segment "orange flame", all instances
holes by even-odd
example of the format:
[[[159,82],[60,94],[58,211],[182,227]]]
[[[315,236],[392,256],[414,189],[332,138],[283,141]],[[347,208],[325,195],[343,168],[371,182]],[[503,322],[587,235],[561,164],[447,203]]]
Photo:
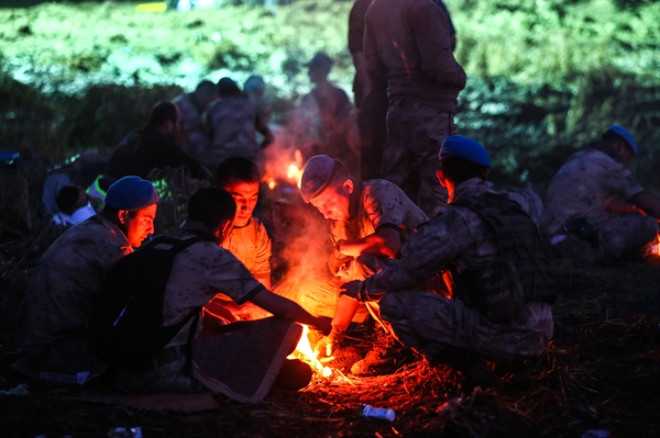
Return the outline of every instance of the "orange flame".
[[[660,256],[660,234],[658,234],[654,243],[650,244],[648,248],[648,252],[652,255],[656,256]]]
[[[315,355],[311,346],[308,334],[309,334],[309,327],[303,324],[303,332],[295,351],[288,358],[298,358],[309,364],[312,368],[314,370],[324,378],[329,378],[332,374],[332,369],[322,364]]]
[[[277,185],[277,180],[287,180],[289,183],[294,184],[299,188],[302,174],[302,162],[303,160],[301,151],[297,148],[293,154],[293,158],[287,160],[278,155],[277,159],[273,159],[266,163],[266,173],[262,179],[272,191]]]

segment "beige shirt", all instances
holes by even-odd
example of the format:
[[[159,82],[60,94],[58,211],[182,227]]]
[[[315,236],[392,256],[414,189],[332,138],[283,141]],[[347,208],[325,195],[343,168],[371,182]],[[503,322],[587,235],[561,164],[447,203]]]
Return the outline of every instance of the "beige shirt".
[[[642,192],[643,188],[633,177],[624,164],[617,161],[601,151],[593,150],[585,150],[574,153],[560,169],[551,182],[546,194],[542,223],[542,229],[546,235],[551,236],[558,233],[568,220],[579,217],[585,219],[592,225],[597,225],[615,216],[615,214],[607,210],[606,206],[613,198],[618,197],[627,200]]]
[[[270,278],[271,270],[271,265],[270,260],[272,253],[272,247],[271,240],[263,224],[259,219],[252,217],[246,226],[238,228],[234,226],[228,238],[223,241],[221,245],[235,255],[257,279]]]

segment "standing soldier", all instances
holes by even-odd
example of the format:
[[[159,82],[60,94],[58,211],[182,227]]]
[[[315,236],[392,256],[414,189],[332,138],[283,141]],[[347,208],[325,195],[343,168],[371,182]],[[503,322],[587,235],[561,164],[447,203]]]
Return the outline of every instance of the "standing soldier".
[[[399,186],[430,216],[435,215],[446,203],[446,193],[435,181],[436,159],[442,141],[455,131],[454,118],[459,92],[464,88],[466,80],[465,72],[453,56],[450,21],[446,12],[432,0],[375,0],[367,10],[364,43],[364,53],[372,85],[386,82],[388,99],[387,122],[387,135],[380,172],[380,177],[390,180]]]

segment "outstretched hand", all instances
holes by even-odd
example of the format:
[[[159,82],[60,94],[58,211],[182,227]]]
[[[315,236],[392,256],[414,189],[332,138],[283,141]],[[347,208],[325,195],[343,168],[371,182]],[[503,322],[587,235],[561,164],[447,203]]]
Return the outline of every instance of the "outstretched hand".
[[[364,288],[364,284],[363,281],[358,280],[354,280],[343,284],[340,287],[340,295],[345,295],[349,297],[358,301],[364,301],[364,297],[361,296],[361,293]]]
[[[330,358],[334,352],[340,345],[344,337],[344,333],[339,331],[335,329],[336,330],[331,331],[330,334],[320,339],[317,343],[314,349],[314,356],[321,358]]]
[[[315,319],[317,319],[317,324],[311,327],[314,330],[318,331],[324,336],[328,336],[332,329],[331,321],[332,323],[332,318],[325,316],[319,316]]]

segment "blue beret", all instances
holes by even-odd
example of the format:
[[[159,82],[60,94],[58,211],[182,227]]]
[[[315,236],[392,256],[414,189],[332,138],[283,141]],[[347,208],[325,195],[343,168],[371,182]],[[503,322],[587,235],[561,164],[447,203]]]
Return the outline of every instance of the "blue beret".
[[[301,195],[304,201],[308,203],[315,197],[321,193],[331,183],[335,170],[335,160],[326,155],[317,155],[310,158],[305,166],[301,177],[300,190]]]
[[[612,125],[607,128],[606,132],[611,132],[616,134],[624,140],[634,152],[635,155],[638,154],[638,147],[631,133],[619,125]]]
[[[105,205],[122,210],[137,210],[145,208],[158,202],[159,198],[157,193],[152,183],[137,176],[125,176],[110,185],[107,192],[105,200]]]
[[[446,159],[459,158],[484,167],[487,168],[491,168],[491,162],[487,152],[483,146],[477,141],[467,137],[458,135],[454,135],[445,139],[442,144],[439,154],[439,159],[443,160]]]

